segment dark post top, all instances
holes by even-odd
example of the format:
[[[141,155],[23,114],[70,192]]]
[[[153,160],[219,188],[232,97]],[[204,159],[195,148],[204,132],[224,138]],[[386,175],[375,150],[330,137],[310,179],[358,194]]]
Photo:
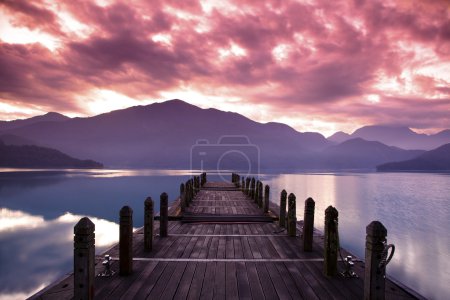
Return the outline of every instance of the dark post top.
[[[92,234],[95,230],[95,224],[87,217],[83,217],[74,227],[74,234],[81,235],[87,235]]]
[[[125,206],[120,210],[120,214],[121,218],[123,215],[123,217],[132,216],[133,212],[133,211],[130,206]]]

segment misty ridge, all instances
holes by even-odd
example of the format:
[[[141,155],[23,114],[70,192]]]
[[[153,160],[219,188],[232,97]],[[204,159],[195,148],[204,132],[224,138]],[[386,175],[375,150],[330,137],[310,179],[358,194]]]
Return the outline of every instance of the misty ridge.
[[[73,159],[89,160],[98,167],[102,164],[108,168],[119,168],[206,169],[238,169],[254,171],[315,170],[375,169],[380,165],[392,162],[409,161],[426,154],[426,150],[434,149],[450,142],[450,130],[445,130],[434,135],[418,134],[406,127],[378,126],[365,126],[350,134],[339,132],[327,138],[316,132],[299,132],[285,124],[271,122],[265,124],[256,122],[239,114],[212,109],[203,109],[179,100],[170,100],[165,102],[142,106],[137,106],[85,118],[69,118],[57,113],[50,113],[24,120],[0,121],[0,139],[4,147],[23,147],[27,145],[55,149]],[[418,166],[420,170],[436,170],[436,167],[428,168],[426,163]],[[450,156],[450,146],[442,150]],[[0,160],[0,166],[4,166],[4,160]],[[443,167],[438,170],[446,170],[450,168]],[[427,157],[434,155],[432,151]]]

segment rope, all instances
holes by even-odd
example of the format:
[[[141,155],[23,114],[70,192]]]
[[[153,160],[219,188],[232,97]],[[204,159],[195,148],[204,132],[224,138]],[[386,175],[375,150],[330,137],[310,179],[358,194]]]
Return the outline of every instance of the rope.
[[[381,259],[379,264],[378,267],[380,270],[386,267],[391,260],[395,252],[395,245],[393,244],[388,244],[387,246],[386,244],[381,254]],[[388,255],[389,249],[392,249],[390,253],[389,258]]]

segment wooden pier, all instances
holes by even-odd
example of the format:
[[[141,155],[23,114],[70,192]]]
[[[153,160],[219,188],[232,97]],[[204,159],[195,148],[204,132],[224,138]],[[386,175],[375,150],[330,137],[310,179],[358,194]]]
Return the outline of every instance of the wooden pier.
[[[365,279],[364,263],[356,259],[353,269],[359,278],[346,278],[340,275],[326,276],[324,270],[324,236],[313,229],[311,249],[305,249],[305,240],[303,236],[303,221],[295,222],[294,236],[289,236],[287,230],[279,225],[280,208],[272,203],[265,214],[261,191],[257,199],[244,189],[250,185],[243,182],[245,188],[239,188],[233,183],[219,183],[209,182],[200,187],[197,183],[189,197],[188,184],[182,187],[183,194],[168,210],[169,219],[166,237],[160,235],[160,221],[154,221],[153,237],[150,251],[144,247],[144,227],[132,233],[131,264],[121,267],[119,263],[119,244],[104,253],[112,257],[110,267],[114,275],[107,277],[96,276],[106,269],[102,264],[103,256],[95,256],[95,276],[92,280],[94,299],[276,299],[364,299]],[[74,278],[73,274],[34,295],[32,299],[72,299],[74,295]],[[389,280],[385,280],[385,299],[415,299],[419,296]],[[344,270],[344,263],[339,258],[338,265],[339,272]],[[342,255],[345,257],[350,254],[341,248]],[[125,218],[130,211],[123,213]]]

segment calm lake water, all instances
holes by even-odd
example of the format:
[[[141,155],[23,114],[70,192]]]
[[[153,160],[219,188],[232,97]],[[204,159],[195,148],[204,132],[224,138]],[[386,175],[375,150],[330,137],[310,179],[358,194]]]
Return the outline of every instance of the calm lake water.
[[[167,192],[172,200],[178,195],[180,183],[186,181],[191,175],[186,171],[132,170],[73,171],[61,172],[38,171],[16,172],[0,169],[0,299],[22,299],[34,293],[63,275],[71,271],[73,248],[73,226],[82,216],[89,216],[96,226],[96,253],[102,252],[118,241],[118,212],[123,205],[130,205],[134,210],[134,227],[143,226],[143,201],[149,196],[158,201],[161,192]],[[324,211],[329,204],[335,206],[339,212],[339,226],[341,245],[359,257],[364,259],[365,227],[373,220],[380,220],[388,230],[388,242],[396,245],[396,253],[387,268],[388,275],[400,281],[429,299],[449,299],[450,265],[450,174],[386,173],[335,173],[313,174],[301,174],[261,175],[262,180],[271,186],[271,201],[277,202],[282,188],[297,195],[297,217],[303,219],[303,202],[308,197],[313,197],[316,202],[315,226],[323,231]],[[218,176],[209,175],[209,181],[218,180]]]

